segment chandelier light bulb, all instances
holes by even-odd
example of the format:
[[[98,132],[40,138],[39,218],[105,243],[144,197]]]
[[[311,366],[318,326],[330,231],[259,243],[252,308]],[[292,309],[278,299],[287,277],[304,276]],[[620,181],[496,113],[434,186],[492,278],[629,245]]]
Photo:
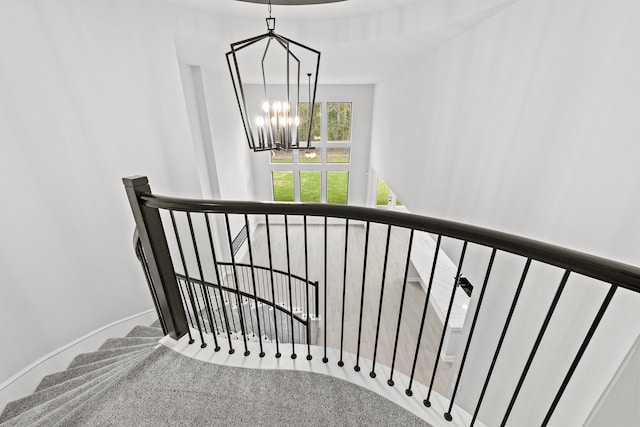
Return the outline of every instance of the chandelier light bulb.
[[[301,145],[300,118],[296,117],[300,114],[306,126],[313,128],[314,121],[319,116],[308,111],[302,112],[297,110],[303,102],[315,105],[320,59],[319,51],[275,32],[275,20],[270,13],[267,19],[267,32],[259,35],[231,43],[229,51],[225,54],[236,99],[249,148],[253,151],[311,149],[312,138],[305,138]],[[241,75],[250,75],[261,70],[262,91],[252,89],[241,79]],[[300,82],[303,72],[308,77],[308,82]],[[242,65],[237,59],[242,51]]]

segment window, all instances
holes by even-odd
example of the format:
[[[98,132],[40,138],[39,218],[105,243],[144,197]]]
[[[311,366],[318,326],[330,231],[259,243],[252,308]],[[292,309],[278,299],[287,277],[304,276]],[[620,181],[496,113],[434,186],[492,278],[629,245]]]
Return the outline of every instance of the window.
[[[272,171],[273,193],[273,200],[280,202],[291,202],[295,201],[294,182],[293,172],[289,171]]]
[[[292,151],[274,150],[275,151],[271,151],[271,163],[293,163],[293,153]]]
[[[299,163],[322,163],[322,148],[316,148],[312,150],[299,150]]]
[[[349,171],[352,159],[352,124],[352,104],[348,102],[317,102],[314,107],[314,122],[311,132],[311,150],[274,151],[270,159],[272,178],[273,200],[280,202],[296,201],[314,203],[324,202],[338,204],[347,204],[349,200]],[[310,103],[301,103],[298,109],[300,120],[300,140],[303,145],[309,136],[308,114]]]
[[[351,103],[327,103],[328,112],[327,117],[327,141],[351,141]]]
[[[302,171],[299,173],[300,179],[300,202],[321,203],[321,171]]]
[[[327,163],[350,163],[350,148],[327,148]]]
[[[300,103],[298,108],[300,120],[300,141],[306,142],[308,139],[309,125],[308,120],[310,103]],[[321,103],[314,103],[313,120],[313,128],[311,134],[312,143],[321,140]]]
[[[348,195],[349,173],[348,171],[327,171],[327,203],[340,204],[348,204]]]
[[[387,184],[380,178],[378,177],[377,185],[376,200],[376,206],[388,206],[395,196],[391,191]],[[395,204],[397,206],[402,206],[402,202],[398,199],[396,199]]]

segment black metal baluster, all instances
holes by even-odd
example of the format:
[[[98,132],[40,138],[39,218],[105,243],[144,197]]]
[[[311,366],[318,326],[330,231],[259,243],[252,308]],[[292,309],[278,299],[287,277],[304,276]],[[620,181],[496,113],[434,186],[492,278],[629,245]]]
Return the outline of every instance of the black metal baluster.
[[[266,270],[261,267],[260,274],[260,281],[262,288],[261,294],[264,300],[269,301],[269,297],[268,292],[265,287],[268,280],[267,274]],[[267,314],[264,313],[265,308],[263,303],[261,310],[263,315],[263,319],[265,319],[268,323],[268,327],[269,335],[265,330],[265,337],[266,335],[271,342],[273,338],[271,331],[273,330],[273,326],[271,318],[268,314],[268,307],[267,310]]]
[[[509,325],[517,303],[531,263],[532,259],[528,257],[522,274],[513,300],[504,326],[495,352],[486,378],[475,410],[471,422],[470,426],[473,426],[476,420],[493,371],[502,346]]]
[[[227,299],[226,299],[232,322],[233,326],[233,332],[236,333],[238,332],[238,328],[235,321],[235,317],[233,311],[232,302],[232,298],[229,294],[229,291],[225,291],[225,295],[227,296]],[[229,280],[227,275],[225,275],[226,285],[227,288],[232,288],[229,284]]]
[[[288,296],[285,291],[284,288],[283,284],[284,276],[287,274],[281,274],[278,272],[276,279],[277,287],[276,287],[278,295],[279,300],[278,301],[280,306],[286,308],[287,304]]]
[[[234,280],[236,287],[236,295],[237,299],[239,320],[242,333],[245,351],[243,356],[247,356],[251,353],[248,349],[247,342],[246,331],[245,327],[243,310],[242,306],[241,297],[239,289],[239,284],[237,272],[237,268],[233,251],[232,239],[229,220],[227,212],[224,215],[231,259],[233,271]]]
[[[141,241],[138,239],[136,246],[136,254],[141,264],[150,292],[152,296],[160,324],[164,335],[168,335],[168,329],[164,317],[160,308],[157,292],[153,284],[152,277],[149,268],[148,261],[144,253]]]
[[[342,367],[344,366],[343,357],[344,330],[345,307],[346,289],[347,260],[348,254],[348,238],[349,224],[349,220],[347,217],[345,225],[345,240],[344,263],[343,285],[342,300],[341,329],[340,346],[340,359],[338,362],[338,366]]]
[[[384,294],[388,257],[390,243],[391,225],[388,225],[387,236],[386,240],[385,253],[382,276],[380,296],[376,330],[374,349],[372,364],[372,369],[369,374],[371,378],[376,378],[375,368],[378,345],[379,333],[381,317]]]
[[[307,347],[308,353],[306,359],[308,360],[312,360],[312,356],[310,350],[311,331],[310,328],[311,324],[310,319],[311,318],[309,310],[309,288],[308,265],[308,247],[307,224],[307,217],[305,214],[304,219],[304,242],[305,270],[306,292],[306,333]]]
[[[205,305],[207,316],[209,320],[210,329],[214,339],[214,344],[215,346],[214,351],[219,351],[220,349],[217,339],[216,333],[213,331],[214,325],[214,319],[211,308],[210,301],[205,294],[205,288],[206,288],[204,276],[200,257],[190,212],[186,212],[189,227],[192,241],[194,249],[194,253],[196,258],[196,262],[200,278],[201,284],[201,291],[202,295]],[[204,315],[203,317],[203,324],[204,322]]]
[[[292,278],[292,284],[293,284],[292,288],[293,292],[293,301],[295,301],[295,307],[300,307],[299,295],[298,291],[297,280],[293,280]],[[292,308],[292,312],[294,311]]]
[[[299,340],[298,343],[301,344],[304,342],[303,337],[304,337],[304,333],[303,328],[301,322],[298,322],[296,323],[297,327]]]
[[[407,253],[405,271],[403,281],[403,286],[401,296],[399,309],[398,314],[398,319],[396,331],[394,347],[390,377],[387,383],[390,387],[394,385],[393,376],[394,371],[397,352],[398,341],[399,337],[405,294],[407,284],[408,274],[411,261],[410,257],[411,255],[412,245],[414,233],[414,229],[411,229]]]
[[[253,286],[255,307],[256,315],[256,321],[258,329],[258,333],[260,350],[259,357],[264,357],[265,355],[263,350],[262,335],[261,322],[260,324],[259,312],[256,283],[252,248],[250,230],[247,213],[244,215],[247,235],[247,240],[251,270],[251,274]]]
[[[548,326],[548,325],[557,305],[561,295],[564,289],[570,274],[570,270],[566,270],[563,276],[560,284],[554,296],[554,298],[546,315],[533,347],[531,351],[517,385],[500,426],[504,426],[512,410],[533,360]]]
[[[294,326],[293,313],[292,286],[292,281],[290,263],[289,233],[288,226],[288,219],[287,215],[284,215],[286,248],[288,281],[289,291],[290,319],[291,330],[292,346],[292,351],[291,358],[296,360],[297,356],[295,350]]]
[[[611,284],[608,292],[594,320],[591,325],[589,330],[578,351],[562,383],[560,388],[555,397],[542,423],[542,427],[546,427],[554,411],[581,359],[604,315],[618,287],[617,285]]]
[[[328,285],[327,280],[327,218],[325,215],[324,220],[324,352],[323,363],[328,363],[327,352],[327,289]]]
[[[250,305],[250,299],[245,297],[243,295],[243,314],[244,310],[245,298],[246,298],[246,303],[248,310],[250,320],[251,330],[251,335],[255,337],[255,329],[253,320],[253,316]],[[250,294],[250,290],[246,288],[248,282],[246,274],[246,269],[243,265],[241,269],[242,275],[243,291],[248,294]]]
[[[228,338],[230,349],[232,349],[228,320],[221,288],[223,284],[220,278],[219,267],[213,241],[209,217],[206,213],[204,215],[210,247],[212,255],[213,264],[216,276],[219,299],[215,296],[215,290],[214,293],[214,300],[216,301],[216,305],[218,309],[218,317],[222,325],[224,325]],[[223,309],[221,315],[221,310],[220,306],[221,304]],[[224,316],[224,323],[222,317],[222,316]]]
[[[452,309],[456,291],[458,284],[465,255],[468,242],[464,241],[460,259],[456,275],[455,277],[449,304],[447,312],[443,326],[443,330],[437,354],[427,395],[423,402],[424,406],[431,407],[430,397],[437,372],[437,367],[438,367],[442,349]]]
[[[184,295],[184,291],[183,287],[181,283],[182,279],[178,278],[177,281],[182,301],[183,306],[185,309],[186,314],[188,318],[190,327],[186,329],[189,337],[189,344],[193,344],[195,341],[192,336],[191,331],[191,327],[194,327],[193,321],[191,317],[190,310],[187,308],[188,306],[187,300]]]
[[[478,302],[466,344],[453,392],[450,400],[450,404],[448,409],[444,416],[447,421],[451,421],[452,419],[451,413],[465,364],[468,352],[481,306],[486,288],[492,268],[497,250],[494,248],[491,254],[490,259],[483,283],[479,297]]]
[[[271,283],[272,299],[272,305],[274,321],[274,327],[276,347],[276,352],[275,357],[280,359],[281,355],[279,348],[279,346],[277,316],[276,300],[272,257],[271,242],[269,222],[269,218],[267,214],[265,214],[265,220],[267,236],[267,243],[269,262],[269,267]]]
[[[414,358],[408,387],[405,391],[406,396],[412,396],[413,394],[411,387],[413,382],[421,342],[429,301],[432,286],[436,268],[442,236],[438,235],[437,241],[434,254],[430,277],[425,298],[418,336]]]
[[[314,318],[318,319],[319,313],[319,281],[316,280],[314,283],[315,283],[314,290],[314,306],[315,304]]]
[[[213,308],[215,302],[216,311],[214,308],[214,322],[216,326],[216,334],[219,335],[224,332],[224,327],[221,316],[219,302],[216,296],[215,290],[216,286],[210,288],[206,286],[207,296]],[[215,314],[217,310],[217,319]],[[213,294],[213,301],[211,295],[211,294]]]
[[[169,210],[170,215],[176,239],[182,263],[184,271],[186,278],[187,288],[195,318],[201,339],[201,348],[205,348],[207,345],[205,342],[204,337],[198,316],[199,312],[196,308],[194,292],[191,287],[191,281],[186,264],[181,241],[177,228],[177,227],[173,210]]]
[[[357,372],[361,371],[360,370],[359,361],[361,344],[361,340],[362,324],[363,314],[364,300],[366,277],[368,250],[369,235],[370,231],[370,223],[368,220],[366,224],[363,266],[362,282],[361,291],[358,332],[357,345],[356,364],[353,369]]]
[[[217,300],[215,297],[215,287],[206,286],[205,288],[207,296],[209,303],[212,308],[214,325],[215,327],[215,332],[218,336],[222,331],[222,324],[219,311],[217,313],[218,317],[216,317],[216,310],[214,304],[214,300],[217,306]],[[211,295],[213,292],[213,300]]]
[[[203,330],[205,334],[212,333],[212,328],[210,323],[207,329],[207,324],[208,314],[206,308],[206,303],[205,299],[204,288],[202,282],[198,282],[197,279],[194,279],[194,292],[197,299],[202,299],[205,303],[205,308],[201,310],[200,315],[200,319],[202,324]],[[198,290],[200,290],[200,297],[198,297]]]

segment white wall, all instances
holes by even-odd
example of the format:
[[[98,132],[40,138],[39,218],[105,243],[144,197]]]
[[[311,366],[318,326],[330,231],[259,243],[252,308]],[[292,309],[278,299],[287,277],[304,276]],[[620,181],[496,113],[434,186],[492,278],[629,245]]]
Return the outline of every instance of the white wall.
[[[152,189],[158,193],[188,197],[202,197],[176,53],[174,32],[197,32],[188,18],[195,13],[158,1],[86,1],[76,0],[40,1],[7,0],[0,5],[0,190],[3,202],[0,211],[0,320],[3,343],[12,343],[11,350],[0,352],[0,383],[45,354],[101,326],[152,307],[146,284],[132,249],[133,220],[120,178],[140,173],[149,176]],[[246,198],[251,192],[250,183],[233,181],[221,184],[223,198]],[[221,133],[214,125],[213,138],[231,146],[234,142],[234,133]],[[231,158],[223,166],[242,172],[246,159]],[[230,148],[221,155],[232,156],[236,153]]]
[[[640,3],[624,1],[574,0],[520,0],[480,25],[433,50],[422,51],[398,65],[398,72],[376,85],[372,138],[372,166],[412,212],[474,224],[530,237],[637,265],[640,258],[640,225],[638,221],[640,176],[637,172],[640,102],[640,29],[635,19],[640,13]],[[554,422],[580,425],[639,332],[637,309],[623,304],[634,297],[620,292],[594,341],[584,365],[594,362],[596,387],[570,388]],[[502,290],[487,295],[491,313],[481,314],[478,327],[482,328],[470,353],[477,362],[466,367],[466,381],[472,385],[458,395],[461,404],[472,408],[481,386],[477,372],[486,368],[523,264],[505,260],[512,273],[500,272]],[[560,275],[524,288],[525,319],[513,319],[521,337],[534,339]],[[563,307],[570,314],[556,325],[571,325],[569,316],[589,317],[603,296],[602,289],[588,287],[590,294],[574,292],[579,287],[570,284]],[[522,367],[532,344],[523,345],[513,342],[503,350],[511,366],[498,376],[504,378]],[[488,397],[480,419],[498,424],[506,406]],[[525,416],[537,401],[544,405],[547,400],[522,398],[525,403],[515,407],[514,416]],[[465,273],[475,285],[480,285],[483,272],[479,265],[470,265]],[[492,393],[509,395],[516,385],[498,379]],[[577,344],[563,335],[553,338],[569,355]],[[548,356],[551,365],[568,366],[564,355]],[[536,426],[540,420],[530,416],[527,421]],[[619,339],[604,343],[605,336]]]
[[[611,384],[604,399],[596,409],[589,420],[585,425],[592,427],[603,427],[615,425],[617,427],[632,427],[636,426],[640,417],[640,338],[639,338]]]

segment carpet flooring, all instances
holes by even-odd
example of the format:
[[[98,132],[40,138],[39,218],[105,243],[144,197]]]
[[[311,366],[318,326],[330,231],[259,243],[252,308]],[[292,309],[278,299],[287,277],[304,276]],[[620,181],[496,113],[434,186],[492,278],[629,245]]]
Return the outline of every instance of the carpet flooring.
[[[52,425],[73,426],[277,426],[307,425],[320,426],[426,426],[425,422],[393,403],[370,391],[345,381],[319,374],[290,371],[256,370],[223,366],[202,362],[183,356],[148,339],[159,332],[157,328],[138,327],[125,339],[108,340],[98,352],[78,356],[68,371],[46,377],[33,395],[9,404],[0,417],[0,426]]]

